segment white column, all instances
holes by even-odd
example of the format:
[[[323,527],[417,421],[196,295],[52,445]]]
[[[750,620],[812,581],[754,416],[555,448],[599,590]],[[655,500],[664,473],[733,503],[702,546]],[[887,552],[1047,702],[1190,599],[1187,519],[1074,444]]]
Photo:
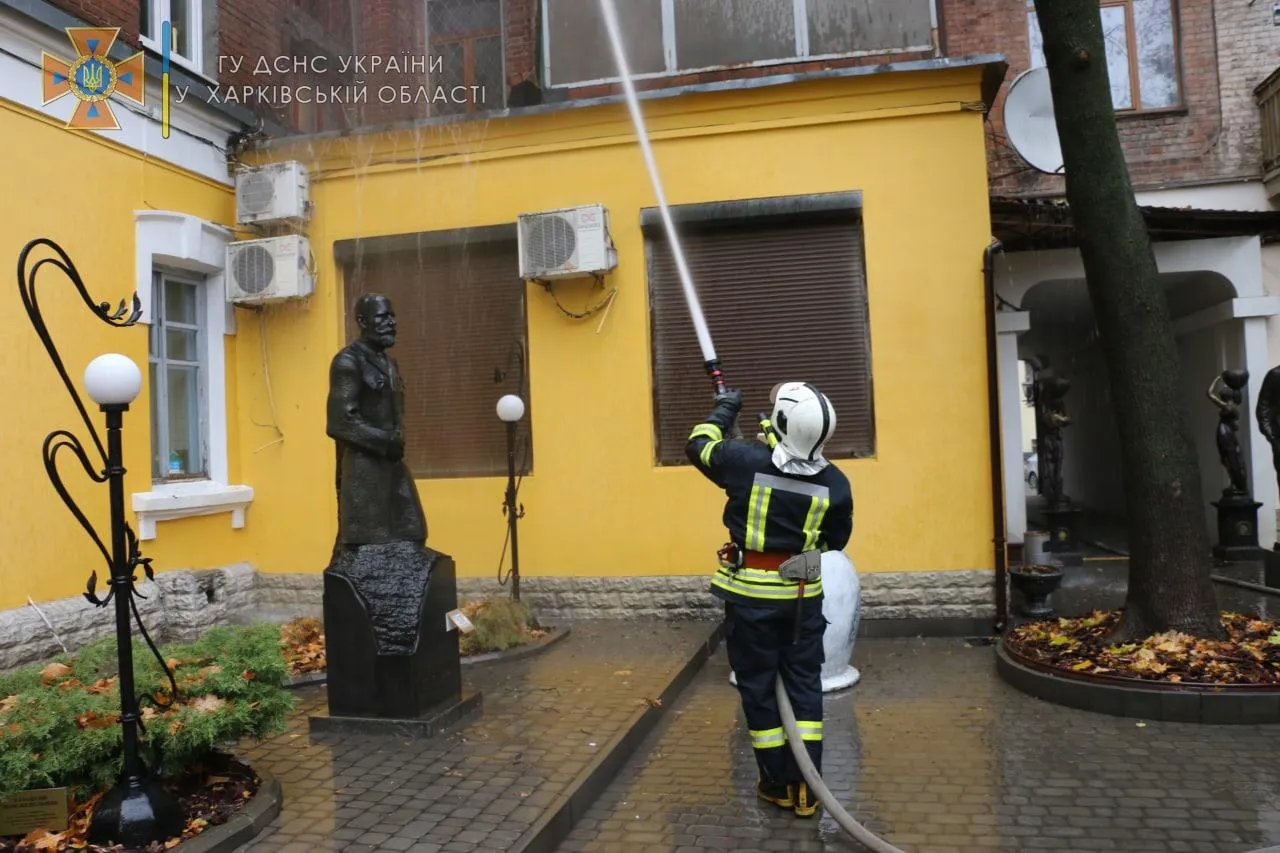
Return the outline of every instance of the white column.
[[[1276,540],[1276,475],[1273,465],[1270,445],[1261,434],[1254,413],[1263,378],[1270,367],[1268,354],[1267,319],[1261,316],[1243,318],[1243,334],[1245,367],[1249,373],[1248,391],[1246,421],[1248,425],[1248,460],[1251,489],[1255,499],[1262,504],[1258,512],[1258,527],[1259,545],[1268,549]]]
[[[1023,478],[1021,401],[1022,389],[1019,381],[1017,337],[1030,329],[1030,313],[1025,311],[1013,312],[1000,312],[996,314],[998,378],[1006,525],[1006,540],[1011,543],[1021,543],[1027,528],[1026,501],[1026,488]]]

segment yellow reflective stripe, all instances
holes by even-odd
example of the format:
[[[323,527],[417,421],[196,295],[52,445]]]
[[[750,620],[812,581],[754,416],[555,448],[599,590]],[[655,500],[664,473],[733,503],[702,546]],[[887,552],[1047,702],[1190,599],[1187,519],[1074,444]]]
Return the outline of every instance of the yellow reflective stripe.
[[[710,466],[710,458],[714,450],[723,441],[720,439],[716,439],[705,444],[700,453],[700,460],[704,466]]]
[[[749,730],[753,748],[758,749],[768,749],[782,747],[786,742],[786,735],[782,726],[773,729],[763,730]]]
[[[758,485],[753,485],[749,498],[748,513],[745,534],[745,546],[746,550],[765,551],[765,524],[772,491],[771,487],[762,488]]]
[[[741,577],[752,570],[746,569],[739,570],[736,576],[727,569],[719,569],[713,577],[711,582],[715,586],[733,593],[756,599],[784,601],[789,600],[793,601],[797,598],[798,584],[784,582],[780,585],[775,581],[771,583],[754,582],[749,578]],[[822,594],[822,584],[820,580],[805,585],[804,598],[811,598]]]
[[[810,507],[804,523],[805,542],[803,550],[811,550],[817,547],[822,522],[831,502],[828,497],[820,497],[816,496],[811,499]]]
[[[688,440],[692,440],[699,437],[707,437],[717,441],[723,439],[723,432],[721,428],[715,424],[705,423],[696,426],[691,433]]]
[[[802,721],[798,720],[796,723],[797,730],[800,734],[803,741],[822,741],[823,737],[823,725],[822,721]]]

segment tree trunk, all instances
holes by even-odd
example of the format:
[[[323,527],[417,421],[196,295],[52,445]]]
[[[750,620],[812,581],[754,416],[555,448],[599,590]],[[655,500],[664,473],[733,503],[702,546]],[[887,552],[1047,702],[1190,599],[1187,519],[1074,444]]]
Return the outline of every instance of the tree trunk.
[[[1113,636],[1121,642],[1172,629],[1208,639],[1224,636],[1209,570],[1210,543],[1202,503],[1201,477],[1179,389],[1180,368],[1177,343],[1147,230],[1133,193],[1112,107],[1099,0],[1052,0],[1036,3],[1065,167],[1066,193],[1079,239],[1088,289],[1110,379],[1122,457],[1130,541],[1129,580],[1124,615]]]

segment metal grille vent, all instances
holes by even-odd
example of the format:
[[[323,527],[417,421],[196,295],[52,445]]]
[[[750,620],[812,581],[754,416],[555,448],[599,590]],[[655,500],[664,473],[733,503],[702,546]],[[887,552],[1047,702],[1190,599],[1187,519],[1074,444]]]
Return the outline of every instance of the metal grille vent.
[[[576,250],[576,236],[574,226],[566,217],[558,215],[548,215],[532,220],[528,225],[525,244],[526,262],[532,269],[549,270],[560,268],[571,260]]]
[[[237,194],[237,199],[241,214],[258,214],[268,212],[275,197],[274,181],[269,171],[245,173],[241,178]]]
[[[259,294],[270,287],[275,277],[275,260],[271,251],[260,245],[246,246],[237,252],[233,263],[236,286],[243,292],[249,294]]]

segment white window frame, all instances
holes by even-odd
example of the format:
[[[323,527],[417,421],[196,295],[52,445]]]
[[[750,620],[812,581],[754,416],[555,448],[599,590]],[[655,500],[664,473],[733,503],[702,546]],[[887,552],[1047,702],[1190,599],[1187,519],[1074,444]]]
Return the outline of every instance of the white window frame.
[[[851,57],[888,55],[932,51],[937,52],[933,43],[903,47],[810,55],[807,9],[807,0],[792,0],[795,25],[795,55],[756,61],[733,67],[765,67],[803,62],[823,61]],[[718,70],[724,66],[707,66],[696,68],[683,68],[679,66],[676,48],[675,15],[675,0],[660,0],[665,70],[632,75],[632,79],[650,79]],[[570,88],[618,83],[622,77],[611,76],[590,80],[562,82],[552,80],[549,19],[549,4],[556,0],[541,0],[542,77],[549,89]],[[936,34],[938,26],[938,0],[930,0],[931,27]],[[600,46],[603,51],[608,49],[608,44]]]
[[[204,0],[187,0],[191,4],[192,34],[191,42],[192,56],[186,56],[179,53],[171,46],[170,57],[172,62],[203,76],[204,30]],[[148,5],[151,25],[155,30],[155,34],[141,33],[140,37],[143,45],[158,53],[163,53],[161,35],[162,21],[170,20],[171,0],[140,0]]]
[[[166,436],[169,430],[169,409],[167,375],[167,367],[171,362],[197,368],[197,387],[194,416],[197,425],[198,473],[169,476],[163,473],[169,453],[160,452],[161,473],[152,470],[153,483],[159,484],[207,479],[209,470],[209,426],[207,408],[208,347],[205,340],[208,336],[207,307],[203,299],[207,285],[203,277],[165,268],[156,268],[153,273],[152,305],[157,306],[164,302],[165,284],[171,282],[193,288],[196,292],[196,316],[194,325],[173,323],[175,327],[196,332],[196,358],[194,362],[169,358],[165,331],[172,322],[166,316],[161,319],[161,330],[152,325],[153,340],[159,343],[164,355],[162,361],[154,349],[149,350],[149,364],[158,367],[159,380],[151,389],[151,405],[153,413],[158,406],[161,414],[155,419]],[[152,434],[153,452],[160,437]],[[167,444],[161,450],[172,449]]]
[[[135,286],[143,308],[141,323],[152,323],[153,274],[157,268],[189,273],[202,280],[205,333],[203,337],[205,375],[202,390],[207,445],[205,465],[207,478],[154,482],[150,491],[132,494],[132,507],[138,519],[138,537],[144,541],[157,538],[157,522],[229,512],[233,529],[245,526],[246,511],[255,494],[250,486],[230,484],[229,475],[225,337],[235,334],[234,310],[225,300],[226,247],[235,237],[228,228],[180,212],[153,210],[135,210],[136,250]]]

